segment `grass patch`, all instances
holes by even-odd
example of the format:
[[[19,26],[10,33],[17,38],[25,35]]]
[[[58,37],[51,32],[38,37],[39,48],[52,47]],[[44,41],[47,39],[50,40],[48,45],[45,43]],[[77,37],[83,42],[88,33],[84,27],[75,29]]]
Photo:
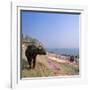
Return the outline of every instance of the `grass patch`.
[[[22,77],[46,77],[52,75],[52,71],[47,68],[43,63],[38,62],[35,69],[26,70],[28,69],[26,69],[22,70]]]
[[[60,63],[60,66],[63,73],[67,75],[79,75],[79,67],[76,67],[72,65],[65,63]]]

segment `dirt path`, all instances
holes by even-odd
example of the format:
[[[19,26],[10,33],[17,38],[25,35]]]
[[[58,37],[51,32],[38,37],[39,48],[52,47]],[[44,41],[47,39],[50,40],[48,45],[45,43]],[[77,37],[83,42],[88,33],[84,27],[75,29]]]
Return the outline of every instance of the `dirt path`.
[[[50,59],[47,60],[49,61],[47,61],[49,65],[49,68],[55,70],[60,70],[60,66],[55,63]]]
[[[48,59],[50,59],[50,60],[62,63],[68,63],[68,61],[66,60],[61,59],[49,56],[48,55]]]
[[[48,67],[51,71],[52,70],[54,75],[56,76],[60,75],[61,69],[60,70],[60,65],[59,64],[54,62],[52,59],[49,58],[47,59]]]
[[[38,55],[37,60],[42,63],[48,68],[51,70],[60,70],[60,64],[59,63],[55,63],[54,59],[53,61],[51,57],[50,59],[49,56],[39,56]]]

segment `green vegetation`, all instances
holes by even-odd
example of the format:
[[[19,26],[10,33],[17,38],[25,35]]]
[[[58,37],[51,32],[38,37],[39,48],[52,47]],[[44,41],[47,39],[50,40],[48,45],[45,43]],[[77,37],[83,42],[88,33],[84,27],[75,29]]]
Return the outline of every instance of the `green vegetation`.
[[[34,69],[29,69],[31,70],[25,69],[23,69],[22,72],[22,77],[46,77],[52,75],[52,71],[47,68],[43,63],[38,62],[36,68]]]
[[[79,73],[79,67],[74,67],[76,66],[65,63],[60,63],[60,66],[63,73],[64,71],[64,74],[69,75],[78,75]]]
[[[43,45],[40,41],[35,38],[33,38],[28,36],[22,35],[22,43],[26,45],[34,45],[38,47],[40,46],[43,47]]]

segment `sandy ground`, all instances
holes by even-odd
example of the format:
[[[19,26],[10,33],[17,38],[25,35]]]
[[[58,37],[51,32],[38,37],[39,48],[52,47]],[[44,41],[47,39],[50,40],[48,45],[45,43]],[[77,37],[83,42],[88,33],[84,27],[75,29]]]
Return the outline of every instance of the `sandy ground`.
[[[59,58],[58,55],[50,53],[47,55],[48,60],[53,61],[60,63],[65,63],[73,65],[77,67],[78,65],[79,64],[75,62],[75,61],[71,63],[69,60],[68,58],[67,60],[67,56],[65,59],[65,56],[63,60],[63,58]]]
[[[58,62],[63,63],[67,63],[68,61],[63,59],[55,58],[57,57],[48,56],[48,59]]]

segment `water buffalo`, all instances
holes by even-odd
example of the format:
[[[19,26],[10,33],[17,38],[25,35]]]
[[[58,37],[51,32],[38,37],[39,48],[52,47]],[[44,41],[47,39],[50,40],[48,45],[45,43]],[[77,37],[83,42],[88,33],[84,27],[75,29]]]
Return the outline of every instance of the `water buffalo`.
[[[70,56],[70,62],[74,62],[74,56]]]
[[[36,62],[36,56],[39,55],[46,55],[46,52],[44,48],[40,46],[41,47],[37,47],[34,45],[29,45],[26,50],[25,53],[27,60],[29,64],[29,68],[31,68],[31,64],[33,61],[33,68],[35,68]]]

